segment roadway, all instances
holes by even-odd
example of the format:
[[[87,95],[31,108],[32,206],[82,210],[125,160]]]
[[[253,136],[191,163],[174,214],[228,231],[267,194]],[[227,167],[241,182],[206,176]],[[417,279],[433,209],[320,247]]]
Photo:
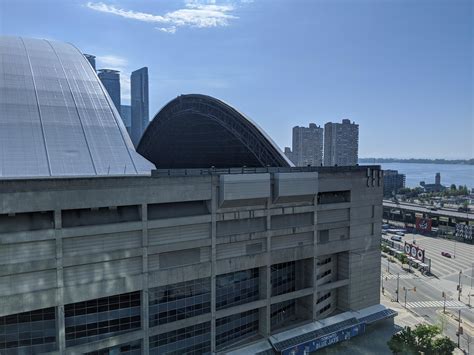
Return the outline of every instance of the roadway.
[[[461,310],[461,319],[465,320],[462,324],[464,331],[474,337],[474,308],[469,307],[469,294],[473,294],[471,301],[474,307],[473,275],[474,251],[474,245],[456,242],[456,257],[451,259],[441,256],[441,251],[446,251],[454,255],[455,243],[450,240],[407,234],[403,240],[410,241],[416,238],[416,243],[426,250],[426,255],[432,259],[432,271],[435,275],[429,277],[421,275],[418,271],[409,274],[398,262],[390,263],[386,258],[382,258],[382,271],[385,294],[392,299],[396,300],[397,275],[400,274],[399,285],[399,301],[401,305],[405,305],[405,294],[402,288],[412,289],[416,286],[416,291],[407,291],[406,308],[423,317],[428,322],[434,324],[445,323],[445,333],[457,343],[456,335],[458,311]],[[462,271],[461,278],[462,290],[459,302],[457,288],[459,277],[459,271]],[[467,349],[466,337],[461,337],[461,348]],[[446,314],[443,313],[444,300],[442,296],[443,291],[446,295]],[[471,342],[471,349],[474,344]]]
[[[438,216],[455,218],[464,220],[468,219],[474,221],[474,213],[470,213],[455,211],[451,209],[437,208],[436,210],[432,210],[428,207],[425,207],[421,205],[412,203],[402,202],[397,203],[389,200],[383,200],[383,205],[384,207],[401,209],[413,212],[422,213],[428,214],[432,216]]]

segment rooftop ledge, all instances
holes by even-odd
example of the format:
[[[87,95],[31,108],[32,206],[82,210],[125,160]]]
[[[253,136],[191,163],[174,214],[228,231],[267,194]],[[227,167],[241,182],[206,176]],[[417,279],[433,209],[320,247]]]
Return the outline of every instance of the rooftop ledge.
[[[205,169],[158,169],[152,170],[151,175],[152,177],[175,176],[186,176],[209,175],[238,174],[274,173],[286,173],[309,172],[329,173],[340,172],[349,172],[373,170],[381,170],[381,165],[358,165],[356,166],[325,166],[315,167],[311,166],[305,167],[247,167],[225,168],[215,168],[213,167]]]

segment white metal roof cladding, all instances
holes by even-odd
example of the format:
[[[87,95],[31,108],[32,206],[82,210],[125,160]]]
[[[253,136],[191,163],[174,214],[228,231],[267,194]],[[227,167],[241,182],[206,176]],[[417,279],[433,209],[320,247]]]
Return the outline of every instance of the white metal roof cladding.
[[[68,43],[27,38],[0,36],[0,177],[85,176],[101,175],[148,174],[155,167],[135,151],[121,119],[111,100],[88,61],[77,48]]]

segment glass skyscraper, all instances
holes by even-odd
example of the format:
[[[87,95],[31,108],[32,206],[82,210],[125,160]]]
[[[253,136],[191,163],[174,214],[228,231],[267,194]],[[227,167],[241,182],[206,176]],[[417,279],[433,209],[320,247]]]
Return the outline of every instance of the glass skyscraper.
[[[84,54],[84,56],[89,62],[94,70],[95,72],[96,70],[96,57],[94,55],[88,54]]]
[[[131,106],[129,105],[121,105],[121,110],[120,115],[121,113],[122,120],[126,128],[129,135],[131,135]]]
[[[121,102],[120,79],[120,72],[116,70],[108,69],[99,69],[98,76],[102,83],[106,89],[114,104],[119,114],[121,110]]]
[[[149,121],[149,105],[148,82],[148,67],[144,67],[131,73],[131,107],[132,133],[131,137],[134,144],[136,147]]]

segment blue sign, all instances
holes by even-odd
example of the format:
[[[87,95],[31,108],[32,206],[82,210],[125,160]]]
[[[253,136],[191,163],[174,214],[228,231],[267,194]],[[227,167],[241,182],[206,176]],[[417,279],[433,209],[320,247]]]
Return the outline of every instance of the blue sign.
[[[361,323],[356,325],[355,325],[324,336],[318,338],[295,346],[291,348],[286,349],[281,352],[282,355],[301,355],[316,351],[320,349],[337,343],[343,341],[349,340],[349,339],[362,333],[365,331],[365,323]]]

